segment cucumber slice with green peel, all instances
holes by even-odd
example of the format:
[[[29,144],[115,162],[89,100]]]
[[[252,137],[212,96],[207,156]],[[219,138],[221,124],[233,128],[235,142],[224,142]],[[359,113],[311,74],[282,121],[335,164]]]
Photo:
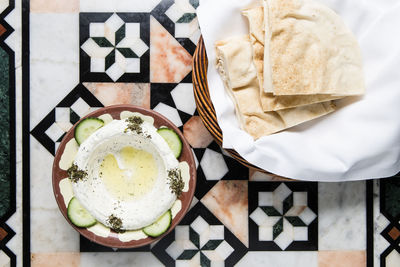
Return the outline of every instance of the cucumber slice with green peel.
[[[98,118],[96,118],[91,117],[83,120],[76,126],[74,132],[74,136],[76,140],[79,145],[83,143],[88,137],[104,125],[104,121]]]
[[[162,136],[169,146],[176,158],[179,158],[181,154],[183,145],[181,140],[179,136],[174,130],[167,128],[161,128],[156,131]]]
[[[95,218],[85,209],[83,207],[78,200],[74,197],[70,200],[70,201],[68,205],[67,212],[68,217],[73,224],[79,227],[84,227],[82,228],[90,227],[96,224],[97,222]]]
[[[170,210],[169,210],[161,216],[157,221],[150,225],[144,228],[143,227],[143,232],[147,235],[153,237],[157,237],[163,234],[167,231],[171,224],[172,220],[172,215]]]

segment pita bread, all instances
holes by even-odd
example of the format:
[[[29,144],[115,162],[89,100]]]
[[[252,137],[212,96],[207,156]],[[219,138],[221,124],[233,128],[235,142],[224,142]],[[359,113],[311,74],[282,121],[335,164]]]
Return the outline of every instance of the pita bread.
[[[264,111],[274,111],[294,107],[327,101],[341,98],[340,96],[336,96],[320,94],[314,95],[276,96],[272,93],[264,92],[263,70],[264,68],[264,14],[263,7],[260,6],[244,10],[242,14],[248,19],[249,23],[250,37],[253,50],[253,60],[257,70],[257,76],[260,86],[260,99],[262,107]]]
[[[272,92],[276,95],[297,95],[320,94],[345,95],[358,95],[363,94],[365,90],[361,52],[357,40],[338,15],[333,10],[322,4],[312,0],[263,0],[265,24],[264,71],[264,91]]]
[[[217,68],[224,83],[226,89],[235,104],[236,110],[236,114],[242,128],[252,136],[257,139],[263,136],[269,135],[324,115],[334,111],[334,106],[331,101],[277,111],[265,112],[262,110],[259,91],[260,91],[256,68],[252,60],[252,47],[249,35],[235,37],[222,41],[216,43]]]

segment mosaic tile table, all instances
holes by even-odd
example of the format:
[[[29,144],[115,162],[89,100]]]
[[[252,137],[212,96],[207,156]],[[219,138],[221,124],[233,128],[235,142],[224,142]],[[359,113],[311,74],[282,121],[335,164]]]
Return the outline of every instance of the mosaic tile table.
[[[203,125],[196,110],[191,83],[191,60],[200,34],[195,12],[199,0],[121,0],[117,1],[97,0],[0,0],[0,124],[2,129],[0,136],[0,266],[244,266],[298,266],[303,267],[358,266],[400,266],[400,180],[395,177],[381,180],[346,183],[315,183],[282,181],[274,177],[251,171],[239,164],[220,149]],[[198,184],[192,208],[179,226],[170,234],[155,245],[132,250],[116,250],[97,245],[79,236],[67,223],[58,210],[51,187],[51,166],[56,149],[65,132],[82,116],[96,108],[119,103],[129,103],[154,109],[171,119],[183,132],[192,146],[197,159]]]

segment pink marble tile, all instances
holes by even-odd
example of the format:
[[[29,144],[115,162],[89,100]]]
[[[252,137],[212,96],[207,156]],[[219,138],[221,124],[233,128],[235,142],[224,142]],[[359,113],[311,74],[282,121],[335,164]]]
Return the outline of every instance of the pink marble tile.
[[[60,267],[76,267],[80,266],[80,254],[78,253],[64,253],[58,252],[60,253],[35,253],[31,254],[31,266],[34,267],[51,267],[55,266]]]
[[[34,13],[78,13],[79,11],[79,0],[31,0],[30,3],[30,11]]]
[[[245,245],[248,246],[248,181],[230,180],[222,180],[217,183],[200,201]]]
[[[249,180],[252,181],[293,181],[293,180],[283,177],[270,173],[265,173],[249,169]]]
[[[183,133],[185,137],[190,144],[193,148],[205,148],[213,141],[213,137],[211,135],[205,127],[200,117],[198,116],[193,116],[184,124],[183,129]]]
[[[318,267],[366,267],[366,255],[365,251],[318,251]]]
[[[191,71],[192,57],[179,43],[154,17],[151,17],[150,27],[151,31],[150,38],[151,42],[150,47],[150,81],[154,83],[178,83]]]
[[[150,108],[150,84],[144,83],[83,83],[96,97],[102,104],[106,106],[118,104],[131,104],[136,105],[147,108]]]

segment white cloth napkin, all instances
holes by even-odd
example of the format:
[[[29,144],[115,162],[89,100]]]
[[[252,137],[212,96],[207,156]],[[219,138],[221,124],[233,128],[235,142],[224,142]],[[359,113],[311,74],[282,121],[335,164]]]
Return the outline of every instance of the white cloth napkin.
[[[209,60],[208,73],[208,80],[211,98],[217,114],[218,121],[223,133],[223,148],[234,148],[241,156],[254,165],[278,175],[300,180],[325,181],[342,181],[389,177],[399,172],[400,166],[400,5],[396,0],[375,1],[365,0],[319,0],[335,10],[356,35],[362,49],[367,90],[365,96],[358,100],[346,99],[338,102],[339,109],[334,113],[279,133],[261,138],[256,141],[248,134],[239,128],[232,101],[226,93],[221,80],[215,68],[215,60],[214,43],[226,37],[248,33],[247,24],[241,13],[242,8],[258,4],[256,0],[201,0],[197,13]]]

